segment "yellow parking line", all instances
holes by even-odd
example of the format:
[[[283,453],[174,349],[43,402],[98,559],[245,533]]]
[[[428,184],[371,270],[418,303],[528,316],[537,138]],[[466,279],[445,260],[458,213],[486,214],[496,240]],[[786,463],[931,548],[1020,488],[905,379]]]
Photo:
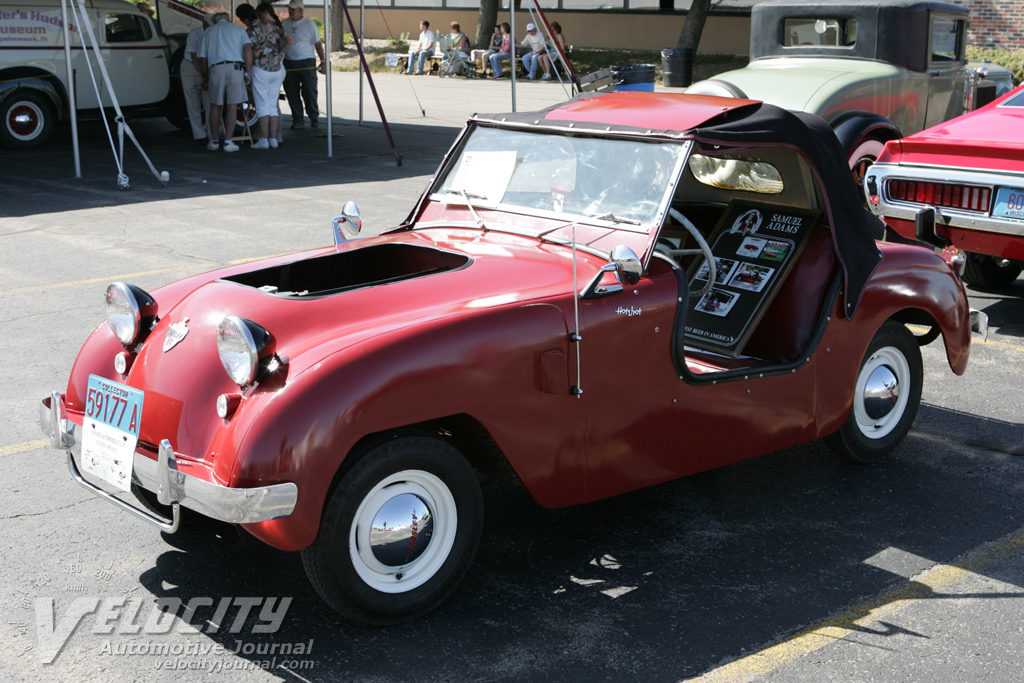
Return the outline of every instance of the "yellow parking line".
[[[68,282],[39,285],[15,289],[0,290],[0,295],[7,295],[28,293],[63,287],[69,287],[93,284],[100,282],[108,282],[122,281],[143,276],[187,270],[198,267],[212,269],[219,264],[212,262],[207,263],[199,263],[186,266],[181,266],[100,277]],[[234,260],[227,263],[227,265],[236,265],[268,258],[274,258],[274,256],[261,256]]]
[[[972,344],[978,344],[992,346],[998,348],[1003,348],[1015,351],[1024,352],[1024,346],[991,340],[983,340],[979,337],[972,337]],[[923,334],[929,331],[931,328],[911,324],[906,326],[917,334]]]
[[[43,447],[50,443],[49,439],[39,439],[37,440],[30,441],[3,447],[0,447],[0,457],[10,455]]]
[[[743,683],[767,674],[857,632],[858,628],[891,616],[916,603],[956,584],[1024,547],[1024,529],[1009,537],[990,545],[977,549],[964,559],[951,565],[938,565],[901,586],[869,599],[830,619],[798,634],[788,640],[722,666],[691,680],[712,683]]]
[[[971,344],[979,344],[1003,348],[1024,353],[1024,346],[1002,342],[990,340],[973,339]]]

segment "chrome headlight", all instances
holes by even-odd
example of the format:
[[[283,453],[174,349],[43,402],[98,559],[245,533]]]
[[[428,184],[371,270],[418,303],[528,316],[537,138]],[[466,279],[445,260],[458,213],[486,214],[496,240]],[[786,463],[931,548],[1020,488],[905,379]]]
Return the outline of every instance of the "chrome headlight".
[[[265,329],[250,321],[234,316],[226,316],[217,327],[217,346],[220,359],[225,370],[232,381],[242,387],[252,384],[256,377],[260,352],[265,346],[270,334]]]
[[[121,343],[127,346],[139,341],[147,330],[143,330],[143,321],[154,314],[155,303],[151,296],[143,290],[137,287],[119,282],[115,282],[108,286],[105,293],[105,306],[107,321],[115,335]]]

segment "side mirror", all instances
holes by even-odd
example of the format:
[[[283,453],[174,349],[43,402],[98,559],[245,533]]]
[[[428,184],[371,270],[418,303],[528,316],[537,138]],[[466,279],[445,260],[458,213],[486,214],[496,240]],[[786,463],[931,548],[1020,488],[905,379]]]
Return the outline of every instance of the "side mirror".
[[[343,207],[342,211],[342,215],[333,219],[333,231],[334,241],[336,245],[349,241],[358,237],[361,231],[362,223],[361,214],[355,202],[351,201],[347,201]]]
[[[609,263],[603,266],[594,277],[579,294],[580,299],[587,299],[605,296],[622,291],[624,285],[633,285],[640,281],[643,270],[641,262],[635,252],[630,248],[624,245],[617,245],[612,250]],[[613,271],[621,284],[602,286],[600,284],[604,274]]]
[[[627,285],[633,285],[640,281],[642,274],[642,265],[638,257],[632,249],[624,245],[617,245],[612,249],[611,258],[620,282]]]

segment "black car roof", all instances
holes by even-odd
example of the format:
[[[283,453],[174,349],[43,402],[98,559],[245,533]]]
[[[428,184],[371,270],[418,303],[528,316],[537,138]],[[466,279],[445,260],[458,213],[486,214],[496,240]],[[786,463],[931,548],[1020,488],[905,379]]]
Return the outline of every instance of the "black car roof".
[[[832,2],[828,0],[770,0],[752,7],[750,55],[751,59],[787,56],[838,56],[883,61],[916,71],[925,71],[928,67],[930,28],[929,17],[937,12],[968,21],[970,9],[957,4],[932,0],[845,0]],[[848,47],[798,46],[783,47],[782,25],[785,19],[800,17],[827,18],[854,18],[857,23],[857,43]]]

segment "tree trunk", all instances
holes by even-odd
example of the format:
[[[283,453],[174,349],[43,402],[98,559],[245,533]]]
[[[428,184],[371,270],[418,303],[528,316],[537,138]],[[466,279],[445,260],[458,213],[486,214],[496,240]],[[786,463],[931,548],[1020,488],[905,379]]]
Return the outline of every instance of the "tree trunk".
[[[713,0],[692,0],[691,5],[677,42],[677,49],[691,49],[696,54],[701,35]]]
[[[499,5],[499,0],[480,0],[480,5],[478,15],[477,31],[474,43],[474,47],[480,49],[487,49],[497,21]]]
[[[340,0],[334,0],[331,5],[330,21],[331,23],[331,44],[328,48],[328,62],[330,52],[335,52],[344,49],[343,36],[344,32],[349,29],[346,20]]]

